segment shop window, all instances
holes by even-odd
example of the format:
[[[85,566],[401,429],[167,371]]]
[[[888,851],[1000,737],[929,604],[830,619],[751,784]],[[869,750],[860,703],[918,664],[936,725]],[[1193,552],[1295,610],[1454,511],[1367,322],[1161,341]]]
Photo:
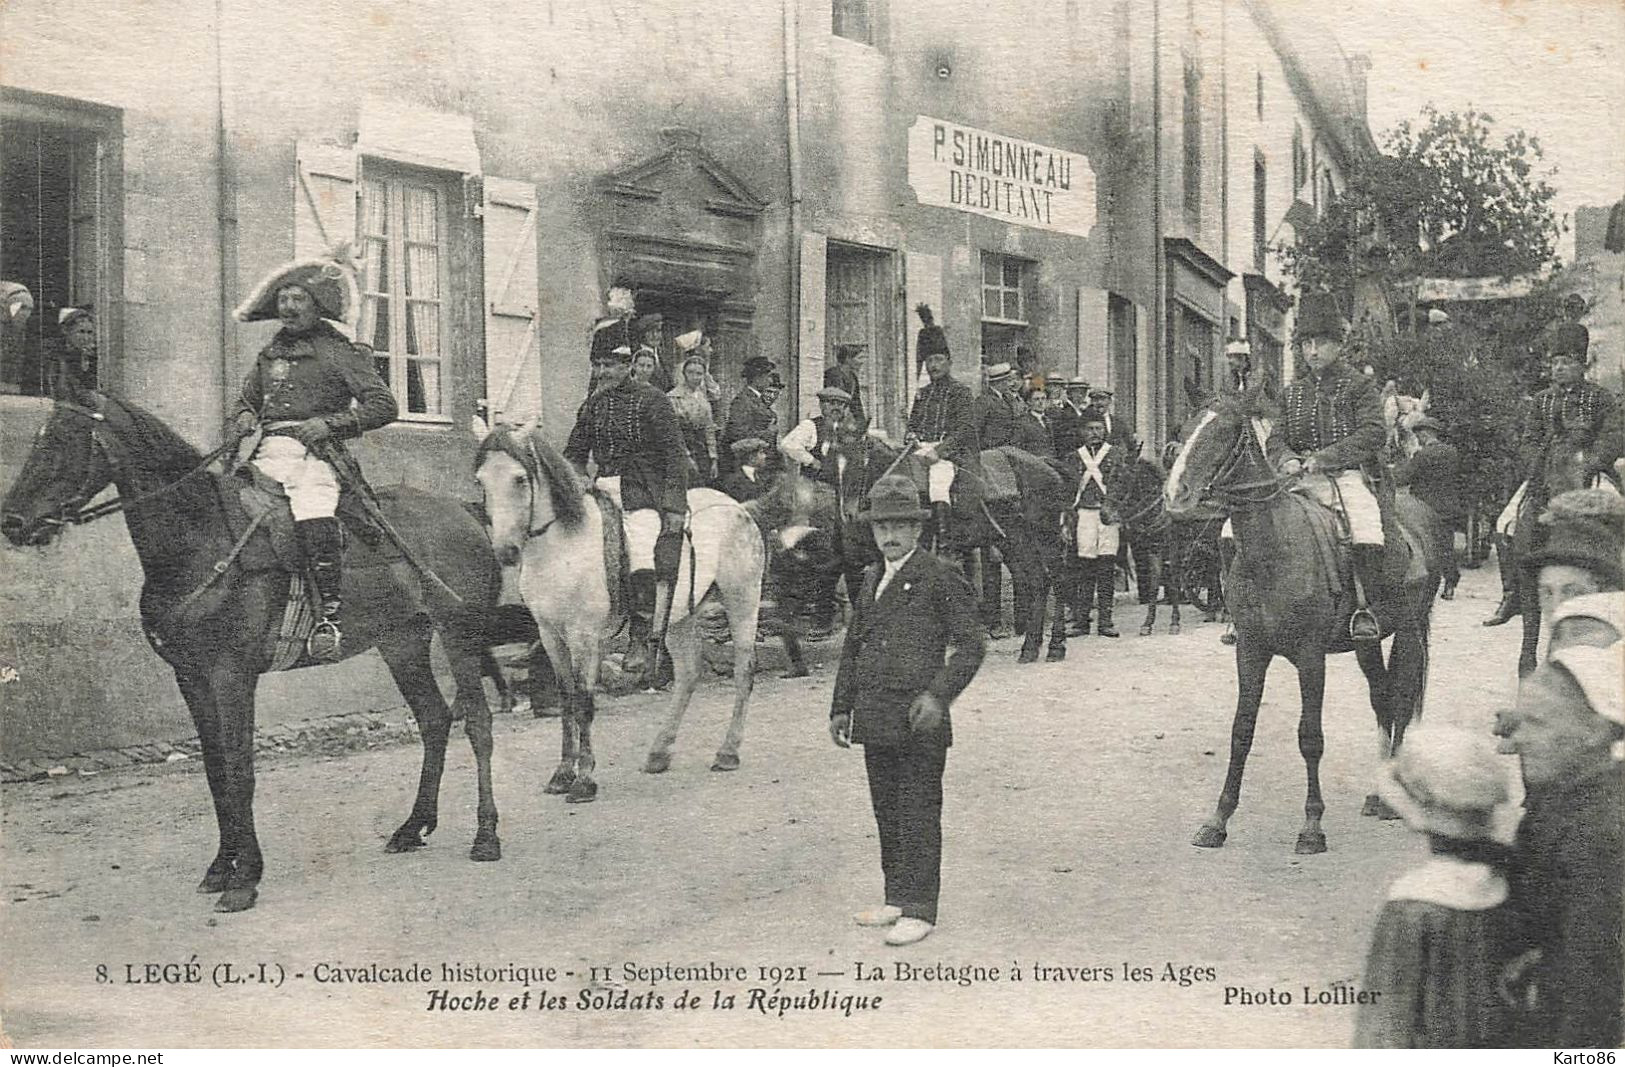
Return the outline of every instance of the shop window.
[[[1014,257],[984,252],[982,256],[982,318],[984,322],[995,322],[1023,326],[1027,325],[1024,283],[1029,263]]]
[[[360,210],[360,229],[364,247],[361,284],[362,310],[357,337],[373,347],[378,371],[397,396],[404,419],[445,417],[445,348],[447,238],[445,189],[437,181],[368,161],[364,164]]]
[[[1168,433],[1175,433],[1187,417],[1203,403],[1214,391],[1212,367],[1218,324],[1183,303],[1174,302],[1170,310],[1170,343],[1168,349],[1168,385],[1165,396]]]
[[[832,0],[832,32],[836,35],[866,45],[875,45],[876,6],[880,0]]]
[[[0,165],[0,278],[28,287],[35,308],[25,327],[6,329],[0,350],[0,393],[47,395],[53,391],[58,363],[66,357],[65,343],[58,331],[60,312],[67,307],[85,308],[95,313],[96,352],[79,360],[73,371],[80,384],[108,386],[109,348],[117,334],[108,251],[118,219],[111,185],[117,172],[109,147],[116,119],[64,107],[58,116],[54,107],[14,102],[9,93],[0,135],[5,148]]]
[[[830,242],[826,256],[826,334],[829,345],[826,367],[835,365],[835,346],[852,342],[866,346],[860,373],[864,407],[873,428],[899,439],[903,429],[905,361],[898,352],[896,270],[892,256],[887,252]]]

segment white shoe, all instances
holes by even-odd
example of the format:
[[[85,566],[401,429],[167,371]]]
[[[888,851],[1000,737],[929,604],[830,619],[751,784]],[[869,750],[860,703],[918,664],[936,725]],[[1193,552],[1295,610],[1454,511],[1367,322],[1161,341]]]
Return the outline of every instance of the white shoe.
[[[890,905],[882,905],[863,910],[854,915],[855,922],[860,926],[871,927],[889,926],[897,922],[902,916],[901,908]]]
[[[905,917],[897,920],[885,937],[885,943],[894,946],[900,946],[912,944],[922,940],[933,932],[934,928],[933,924],[920,919]]]

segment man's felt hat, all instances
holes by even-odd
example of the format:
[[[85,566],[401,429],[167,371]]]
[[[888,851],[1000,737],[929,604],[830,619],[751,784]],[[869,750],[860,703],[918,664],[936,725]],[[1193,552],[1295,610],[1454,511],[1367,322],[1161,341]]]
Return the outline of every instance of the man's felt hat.
[[[845,390],[834,386],[826,386],[818,390],[816,396],[821,401],[833,401],[850,405],[852,399],[851,394]]]
[[[1342,314],[1333,295],[1328,293],[1305,293],[1300,298],[1294,329],[1295,337],[1301,340],[1316,338],[1328,338],[1341,341],[1344,337],[1349,323]]]
[[[1115,396],[1114,391],[1109,387],[1103,385],[1094,387],[1089,390],[1089,396],[1092,398],[1099,397],[1110,398]]]
[[[1003,381],[1009,378],[1014,374],[1014,370],[1008,362],[999,362],[985,366],[987,380],[990,384]]]
[[[1534,574],[1545,565],[1568,565],[1590,571],[1612,589],[1625,588],[1625,566],[1621,559],[1625,546],[1625,499],[1606,489],[1578,489],[1560,494],[1552,499],[1539,521],[1550,528],[1546,543],[1525,557],[1523,566]]]
[[[732,442],[730,448],[733,453],[738,456],[748,455],[755,452],[766,450],[769,446],[766,441],[758,437],[747,437]]]
[[[1410,728],[1400,753],[1380,770],[1377,791],[1413,830],[1464,840],[1491,840],[1494,832],[1494,815],[1509,798],[1507,764],[1496,756],[1492,742],[1486,735],[1460,728],[1423,724]]]
[[[930,512],[920,507],[918,490],[913,480],[904,474],[892,473],[880,478],[868,492],[860,517],[873,521],[922,521]]]
[[[868,346],[863,343],[847,342],[836,345],[835,352],[838,361],[846,360],[865,351]]]
[[[756,356],[745,360],[742,370],[743,376],[746,381],[751,381],[774,372],[775,366],[772,361],[764,357]]]
[[[1589,348],[1589,330],[1584,325],[1576,323],[1561,323],[1553,332],[1549,347],[1550,355],[1573,355],[1583,359],[1587,357]]]
[[[319,317],[338,322],[346,322],[359,306],[360,298],[349,243],[344,243],[328,255],[292,261],[270,271],[235,310],[234,317],[241,322],[278,320],[277,293],[289,286],[299,286],[313,298]]]

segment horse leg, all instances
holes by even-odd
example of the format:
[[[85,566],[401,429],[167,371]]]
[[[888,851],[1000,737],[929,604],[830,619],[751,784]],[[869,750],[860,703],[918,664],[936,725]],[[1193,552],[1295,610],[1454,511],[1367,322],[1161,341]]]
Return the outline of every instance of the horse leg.
[[[511,713],[514,709],[514,700],[512,690],[505,673],[490,650],[486,649],[481,651],[480,664],[482,676],[490,681],[497,692],[499,713]]]
[[[1154,633],[1162,572],[1164,567],[1161,555],[1147,546],[1135,548],[1135,557],[1142,561],[1147,573],[1141,584],[1142,588],[1141,603],[1146,606],[1146,614],[1139,631],[1140,636],[1148,636]]]
[[[409,817],[391,836],[385,847],[385,852],[398,853],[420,848],[437,826],[438,798],[452,717],[434,678],[430,658],[430,635],[423,625],[411,632],[379,643],[378,649],[397,686],[411,709],[419,729],[423,752],[417,795]],[[483,675],[490,654],[482,650],[481,666]]]
[[[198,735],[207,778],[216,815],[219,837],[217,852],[196,889],[199,893],[214,894],[224,891],[235,860],[235,844],[230,835],[231,822],[225,773],[220,746],[217,712],[214,697],[205,676],[176,669],[177,683],[191,713]]]
[[[1325,807],[1319,783],[1319,764],[1324,752],[1322,721],[1325,675],[1325,655],[1320,650],[1309,650],[1298,658],[1297,665],[1302,706],[1298,734],[1300,752],[1305,762],[1307,785],[1304,825],[1298,836],[1293,852],[1300,854],[1317,854],[1326,851],[1326,839],[1320,823]]]
[[[561,701],[561,749],[559,762],[544,788],[544,794],[566,794],[574,781],[578,749],[579,719],[579,705],[577,695],[581,687],[580,672],[586,665],[576,663],[564,638],[553,629],[539,627],[540,641],[548,659],[552,663]]]
[[[592,745],[591,727],[595,716],[595,697],[602,652],[597,630],[586,634],[576,634],[570,643],[569,659],[579,665],[570,694],[566,698],[566,719],[573,722],[573,764],[565,798],[571,804],[591,802],[597,797],[598,788],[594,775],[596,763]]]
[[[754,683],[754,642],[750,639],[756,628],[759,609],[758,582],[748,579],[736,584],[719,582],[717,588],[724,601],[725,612],[730,622],[734,652],[734,705],[723,745],[716,754],[711,770],[716,771],[737,770],[748,706]],[[851,587],[853,598],[858,595],[859,586]]]
[[[644,769],[646,773],[662,773],[670,767],[671,751],[698,680],[699,670],[699,648],[695,614],[691,613],[669,625],[665,637],[666,649],[672,657],[674,681],[666,722],[656,736],[647,755]]]
[[[232,866],[214,910],[220,912],[236,912],[252,908],[257,900],[257,886],[263,875],[263,860],[254,826],[253,805],[255,785],[254,746],[256,673],[228,656],[221,659],[210,672],[208,685],[214,696],[226,803],[227,830],[222,836],[234,853]]]
[[[1181,622],[1180,615],[1181,593],[1185,570],[1188,565],[1188,556],[1182,551],[1177,549],[1167,557],[1164,580],[1170,608],[1170,620],[1168,634],[1177,635],[1181,633]]]
[[[456,689],[453,704],[453,717],[460,716],[476,762],[477,794],[477,829],[470,852],[471,860],[484,862],[500,860],[501,848],[497,833],[498,813],[494,798],[492,771],[493,736],[491,711],[485,699],[482,676],[480,672],[480,654],[485,648],[476,638],[472,640],[455,633],[442,632],[443,645],[452,669]]]
[[[1394,727],[1393,703],[1391,698],[1393,679],[1384,664],[1381,644],[1367,642],[1355,644],[1356,659],[1367,680],[1370,702],[1376,718],[1379,763],[1387,760],[1393,753]],[[1393,811],[1373,792],[1366,795],[1361,812],[1362,816],[1377,816],[1383,818],[1395,818]]]
[[[1208,848],[1221,847],[1226,841],[1228,821],[1238,806],[1245,764],[1252,743],[1266,675],[1274,653],[1256,650],[1238,643],[1236,652],[1238,685],[1238,698],[1232,728],[1228,770],[1215,812],[1199,829],[1193,840],[1195,846]]]

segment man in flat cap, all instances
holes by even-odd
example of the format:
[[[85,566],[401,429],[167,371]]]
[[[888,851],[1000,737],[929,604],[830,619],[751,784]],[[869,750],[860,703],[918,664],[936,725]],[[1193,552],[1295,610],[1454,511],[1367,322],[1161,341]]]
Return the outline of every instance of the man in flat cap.
[[[1277,431],[1268,437],[1268,450],[1277,469],[1290,476],[1304,475],[1304,488],[1321,503],[1343,514],[1353,543],[1357,608],[1350,622],[1350,637],[1358,643],[1379,642],[1383,630],[1372,606],[1391,603],[1399,592],[1386,573],[1383,525],[1377,498],[1367,483],[1364,467],[1375,464],[1387,437],[1379,394],[1371,379],[1353,368],[1344,356],[1348,323],[1330,294],[1309,293],[1303,296],[1295,327],[1295,337],[1310,371],[1288,386],[1284,399],[1285,412]]]
[[[1131,448],[1134,440],[1134,430],[1127,420],[1115,413],[1113,409],[1115,396],[1114,390],[1108,385],[1097,385],[1089,389],[1089,408],[1083,413],[1086,417],[1091,412],[1099,415],[1105,428],[1106,440],[1120,448]]]
[[[630,375],[631,353],[623,345],[594,353],[594,374],[601,387],[582,406],[562,454],[585,476],[590,458],[596,465],[596,485],[614,500],[622,512],[634,606],[631,619],[629,661],[634,664],[643,652],[643,684],[650,688],[662,682],[663,605],[668,605],[680,561],[682,535],[688,515],[687,488],[688,458],[678,419],[666,395]]]
[[[742,503],[762,497],[766,489],[765,478],[766,453],[769,447],[768,443],[760,438],[750,437],[733,442],[731,446],[736,468],[721,477],[719,488],[734,499]]]
[[[940,888],[942,781],[952,733],[948,707],[973,679],[983,661],[985,645],[970,586],[951,565],[918,548],[924,518],[913,479],[891,473],[879,479],[867,496],[865,516],[884,560],[868,569],[843,646],[831,706],[829,731],[836,746],[863,745],[871,800],[878,830],[884,881],[884,902],[855,914],[859,926],[890,927],[884,941],[893,946],[912,944],[931,934],[936,923]]]
[[[344,460],[340,443],[396,420],[398,403],[370,360],[358,354],[350,339],[333,327],[332,322],[346,322],[359,302],[359,291],[345,251],[327,257],[297,261],[272,271],[234,312],[241,322],[278,321],[281,327],[257,357],[244,380],[233,426],[239,442],[257,429],[261,432],[250,461],[265,475],[281,483],[287,496],[299,539],[313,575],[323,617],[306,644],[312,659],[332,663],[342,657],[339,617],[342,604],[343,540],[337,513],[340,487],[333,460]]]
[[[851,397],[844,389],[834,386],[824,386],[817,394],[821,413],[810,417],[797,424],[779,443],[779,451],[807,476],[835,487],[838,483],[840,473],[836,434],[844,420],[849,417]]]
[[[851,398],[847,409],[851,416],[861,420],[866,418],[860,375],[867,346],[860,343],[840,343],[835,348],[835,364],[825,370],[823,385],[845,391]]]

